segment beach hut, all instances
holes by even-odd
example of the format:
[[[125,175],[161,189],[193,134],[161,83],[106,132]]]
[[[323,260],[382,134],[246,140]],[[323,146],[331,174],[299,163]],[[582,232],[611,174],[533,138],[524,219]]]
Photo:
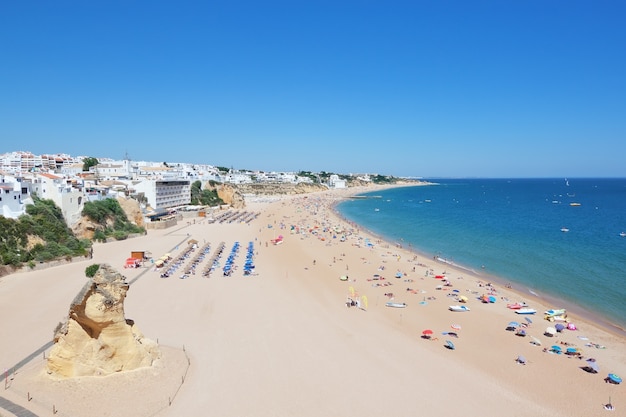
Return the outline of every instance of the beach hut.
[[[135,259],[142,260],[146,257],[146,252],[144,251],[131,251],[131,253],[130,257]]]

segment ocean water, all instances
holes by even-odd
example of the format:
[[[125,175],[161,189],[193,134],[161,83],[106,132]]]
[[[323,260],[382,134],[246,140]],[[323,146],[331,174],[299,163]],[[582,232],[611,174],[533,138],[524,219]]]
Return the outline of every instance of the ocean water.
[[[626,229],[626,179],[560,179],[428,179],[437,185],[396,188],[364,194],[367,198],[349,200],[338,205],[337,210],[346,218],[391,241],[433,257],[438,256],[467,269],[488,276],[495,276],[519,289],[548,298],[554,298],[567,305],[554,305],[555,308],[577,307],[602,319],[606,323],[626,329],[626,236],[620,236]]]

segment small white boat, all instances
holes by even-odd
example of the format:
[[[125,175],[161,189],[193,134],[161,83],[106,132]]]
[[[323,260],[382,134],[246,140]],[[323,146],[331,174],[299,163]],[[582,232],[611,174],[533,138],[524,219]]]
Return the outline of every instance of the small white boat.
[[[464,305],[452,305],[454,306],[449,306],[449,310],[451,311],[458,312],[465,312],[470,311],[470,308]]]
[[[521,308],[514,311],[517,314],[536,314],[537,310],[530,308]]]
[[[404,308],[408,305],[405,303],[392,302],[388,302],[385,304],[387,307],[398,308]]]
[[[547,310],[543,313],[547,316],[560,316],[566,314],[566,310],[564,309],[549,309],[551,310]]]
[[[569,229],[567,228],[561,228],[561,230],[560,228],[561,232],[569,232]]]
[[[626,232],[621,232],[619,235],[622,237],[626,237]]]

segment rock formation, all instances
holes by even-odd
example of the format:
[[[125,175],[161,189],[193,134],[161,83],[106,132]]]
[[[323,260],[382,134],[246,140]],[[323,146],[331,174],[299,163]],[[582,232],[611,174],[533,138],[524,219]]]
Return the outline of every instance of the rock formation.
[[[138,201],[131,198],[117,197],[117,200],[129,221],[140,227],[145,227],[145,221]],[[71,225],[72,231],[78,239],[88,239],[92,240],[96,230],[103,227],[86,216],[81,216],[75,223]],[[110,228],[114,227],[115,223],[114,218],[106,219],[106,226]]]
[[[245,200],[243,196],[239,191],[237,187],[229,184],[221,184],[217,189],[217,193],[219,198],[226,204],[230,205],[232,208],[239,209],[245,208]]]
[[[93,279],[89,281],[72,302],[67,321],[59,326],[55,332],[54,343],[47,361],[47,373],[59,378],[107,375],[113,373],[151,366],[154,361],[161,356],[156,343],[144,337],[131,320],[124,318],[124,302],[129,286],[122,275],[107,264],[102,264]]]

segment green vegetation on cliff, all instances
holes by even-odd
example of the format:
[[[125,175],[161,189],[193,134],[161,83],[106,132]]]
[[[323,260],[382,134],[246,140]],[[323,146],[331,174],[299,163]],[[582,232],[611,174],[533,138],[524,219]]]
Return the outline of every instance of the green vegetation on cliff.
[[[136,233],[146,233],[144,229],[129,221],[124,211],[116,199],[110,198],[91,202],[86,202],[81,215],[88,217],[92,221],[100,226],[94,233],[94,240],[105,241],[108,237],[112,237],[118,240],[123,240],[127,238],[129,234]]]
[[[217,190],[201,189],[202,186],[200,181],[194,181],[191,186],[191,205],[217,206],[224,203],[222,199],[217,195]],[[214,186],[215,182],[211,181],[209,185]]]
[[[60,210],[52,200],[33,198],[35,204],[26,206],[27,215],[23,215],[17,219],[10,219],[0,216],[0,259],[2,264],[17,266],[26,263],[34,266],[35,262],[44,262],[59,258],[70,258],[74,256],[85,256],[92,243],[87,240],[79,241],[67,225]]]

